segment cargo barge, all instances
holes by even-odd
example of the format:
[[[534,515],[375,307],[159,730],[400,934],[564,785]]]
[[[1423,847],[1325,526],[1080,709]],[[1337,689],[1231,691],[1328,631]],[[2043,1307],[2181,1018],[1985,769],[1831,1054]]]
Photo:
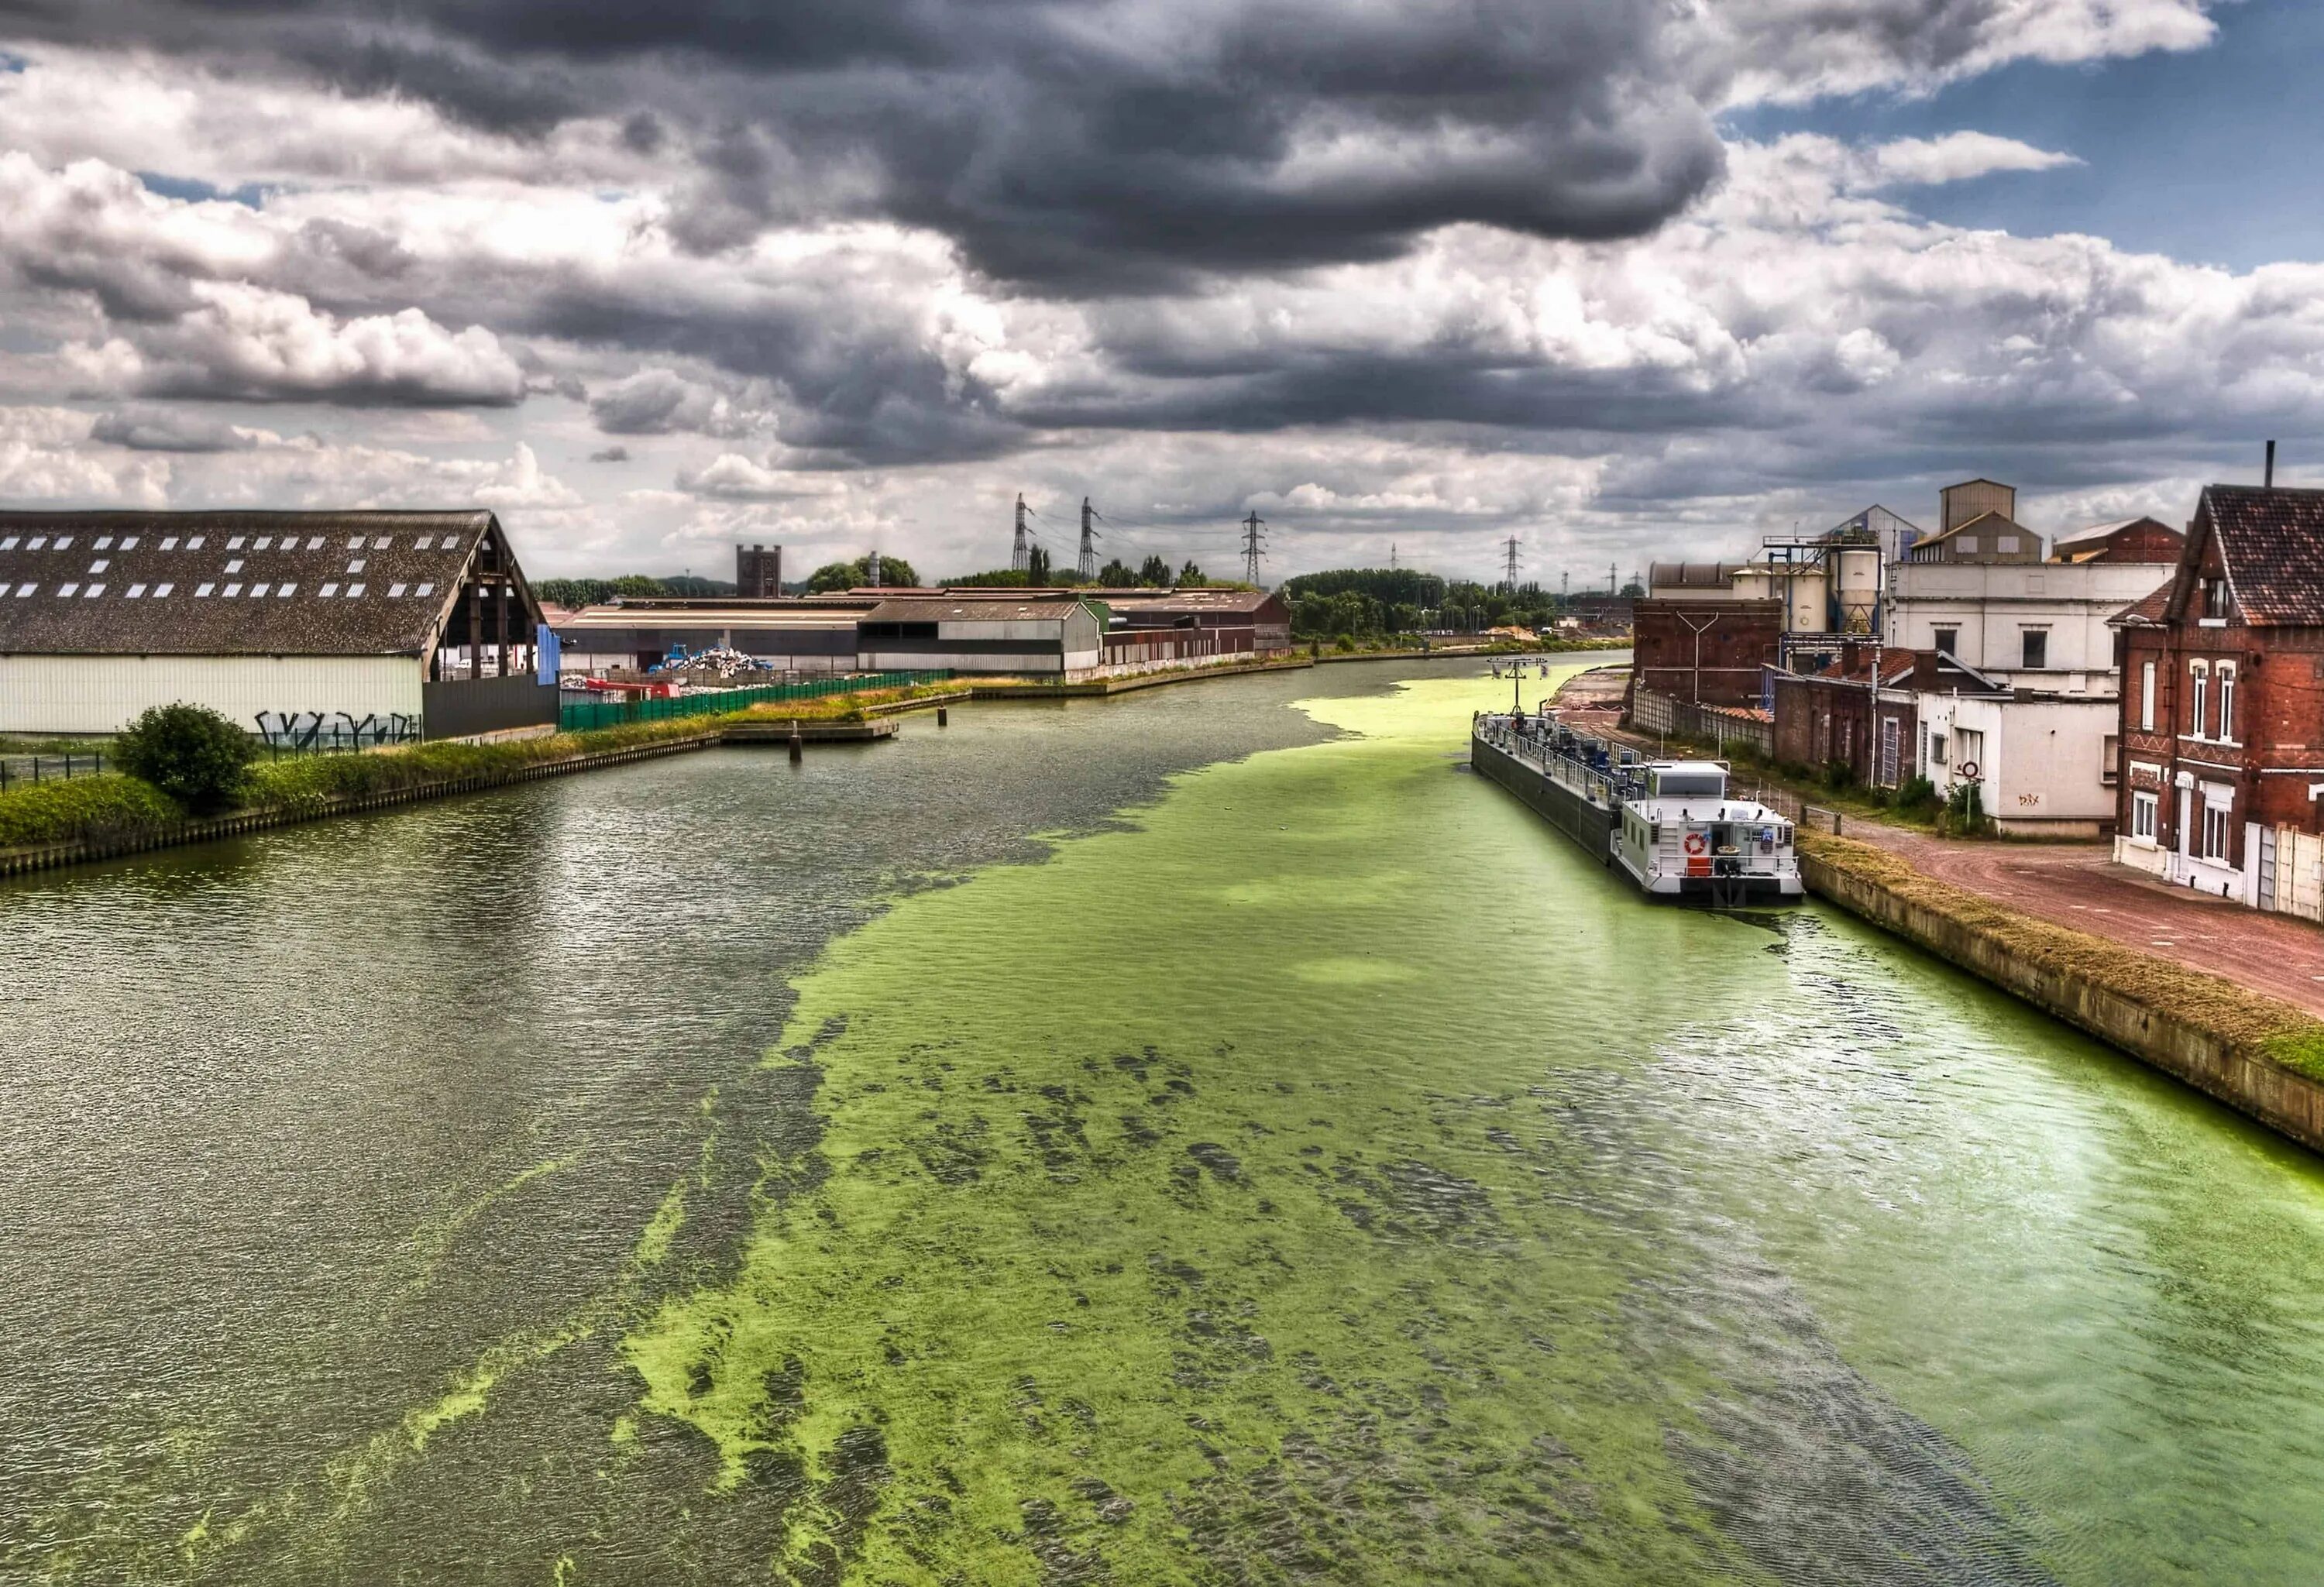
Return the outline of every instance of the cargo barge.
[[[1602,863],[1618,869],[1650,897],[1728,908],[1795,900],[1803,890],[1790,821],[1758,802],[1728,798],[1728,769],[1719,762],[1646,761],[1637,752],[1569,728],[1545,707],[1540,714],[1480,713],[1472,723],[1471,765],[1476,770],[1508,789]]]

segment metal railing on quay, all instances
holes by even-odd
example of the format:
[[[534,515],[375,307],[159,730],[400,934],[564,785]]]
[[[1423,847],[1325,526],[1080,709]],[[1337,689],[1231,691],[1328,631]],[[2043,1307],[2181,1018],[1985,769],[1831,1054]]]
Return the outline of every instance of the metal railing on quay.
[[[915,670],[844,676],[788,683],[747,687],[656,698],[639,697],[566,702],[560,706],[559,728],[566,732],[581,732],[644,722],[734,712],[762,704],[776,704],[945,682],[953,676],[949,670]]]

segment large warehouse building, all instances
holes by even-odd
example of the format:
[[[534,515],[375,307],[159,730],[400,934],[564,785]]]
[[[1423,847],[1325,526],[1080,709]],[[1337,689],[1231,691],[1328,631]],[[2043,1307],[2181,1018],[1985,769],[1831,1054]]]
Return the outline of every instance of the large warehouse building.
[[[255,730],[261,718],[321,717],[327,726],[388,725],[431,738],[467,737],[552,727],[558,714],[554,642],[496,518],[488,512],[0,512],[0,733],[98,734],[118,731],[147,707],[182,701],[208,706]]]

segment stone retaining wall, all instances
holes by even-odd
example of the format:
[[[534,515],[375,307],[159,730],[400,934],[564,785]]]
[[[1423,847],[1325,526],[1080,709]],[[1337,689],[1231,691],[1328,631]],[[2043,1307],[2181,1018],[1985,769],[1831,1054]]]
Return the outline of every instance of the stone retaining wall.
[[[1803,853],[1800,866],[1808,890],[2199,1089],[2311,1149],[2324,1151],[2324,1084],[2274,1065],[2168,1012],[2083,977],[2030,961],[1992,935],[1900,896],[1877,882]]]

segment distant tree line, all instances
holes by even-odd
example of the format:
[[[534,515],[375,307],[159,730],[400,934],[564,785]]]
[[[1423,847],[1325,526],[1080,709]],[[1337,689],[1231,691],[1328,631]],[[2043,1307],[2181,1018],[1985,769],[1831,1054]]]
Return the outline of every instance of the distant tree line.
[[[1323,641],[1365,641],[1431,631],[1477,632],[1495,627],[1519,626],[1539,631],[1554,623],[1563,609],[1559,595],[1530,582],[1513,589],[1446,578],[1413,569],[1347,568],[1298,576],[1286,580],[1280,589],[1290,607],[1294,637]],[[1643,594],[1633,583],[1623,595]]]
[[[613,578],[548,578],[532,581],[533,593],[545,603],[569,607],[604,604],[616,597],[632,598],[732,595],[737,593],[737,584],[691,576],[662,577],[632,575]]]

